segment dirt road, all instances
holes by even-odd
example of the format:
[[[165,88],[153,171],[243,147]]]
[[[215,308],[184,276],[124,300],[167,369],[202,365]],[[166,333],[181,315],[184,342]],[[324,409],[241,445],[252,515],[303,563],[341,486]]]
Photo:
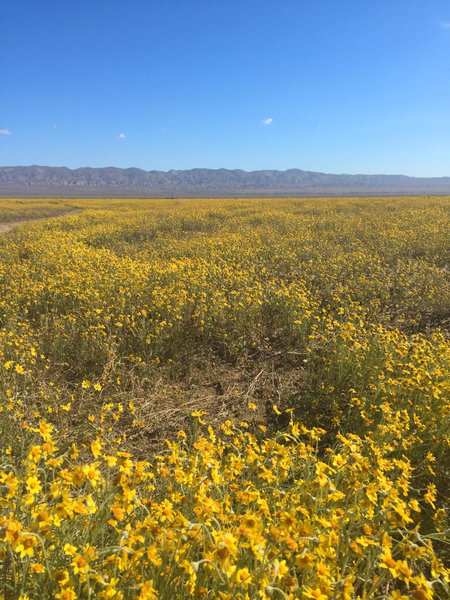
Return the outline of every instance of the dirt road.
[[[0,235],[7,233],[15,229],[22,224],[41,221],[63,216],[67,216],[76,214],[80,213],[82,209],[74,209],[74,210],[62,212],[51,216],[20,220],[21,221],[0,222]]]

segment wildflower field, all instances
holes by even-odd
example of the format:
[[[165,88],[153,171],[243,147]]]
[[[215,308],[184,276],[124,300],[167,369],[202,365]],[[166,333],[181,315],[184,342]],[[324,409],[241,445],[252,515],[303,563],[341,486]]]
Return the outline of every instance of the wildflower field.
[[[36,217],[54,217],[24,224],[0,239],[0,600],[90,599],[137,600],[200,598],[213,600],[447,599],[450,595],[448,518],[449,460],[449,201],[448,197],[340,199],[82,200],[0,200],[0,221],[19,221]]]

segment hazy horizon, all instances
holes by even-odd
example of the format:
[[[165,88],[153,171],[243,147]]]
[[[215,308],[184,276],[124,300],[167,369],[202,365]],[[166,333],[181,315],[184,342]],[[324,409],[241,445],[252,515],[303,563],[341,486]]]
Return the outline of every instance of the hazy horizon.
[[[357,175],[402,176],[420,178],[448,178],[450,175],[423,176],[419,175],[407,175],[404,173],[383,173],[375,172],[371,173],[353,172],[332,172],[308,170],[297,167],[292,167],[288,169],[242,169],[239,167],[232,168],[224,167],[218,167],[214,168],[199,166],[186,169],[179,169],[175,168],[163,169],[144,168],[132,166],[124,167],[118,167],[114,165],[106,165],[99,167],[94,167],[90,165],[82,165],[78,167],[69,167],[66,165],[52,165],[36,164],[20,165],[0,165],[0,168],[66,168],[70,170],[89,169],[138,169],[146,172],[157,171],[165,173],[186,171],[195,170],[201,170],[218,171],[222,170],[231,171],[242,171],[246,173],[252,173],[260,171],[277,171],[282,173],[288,171],[297,170],[328,175]]]

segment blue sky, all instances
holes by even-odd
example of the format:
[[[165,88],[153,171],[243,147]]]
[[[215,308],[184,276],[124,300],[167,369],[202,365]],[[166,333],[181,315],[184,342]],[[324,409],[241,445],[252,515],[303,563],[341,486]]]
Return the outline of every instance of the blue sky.
[[[401,173],[420,176],[450,175],[450,0],[184,0],[3,0],[1,13],[0,60],[0,165],[110,166],[165,170],[195,168],[287,169],[292,168],[338,173]]]

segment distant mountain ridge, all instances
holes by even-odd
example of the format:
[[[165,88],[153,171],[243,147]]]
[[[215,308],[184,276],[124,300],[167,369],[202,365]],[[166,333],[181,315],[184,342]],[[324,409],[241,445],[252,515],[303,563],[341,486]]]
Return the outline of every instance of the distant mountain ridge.
[[[0,167],[0,196],[30,196],[99,197],[236,196],[288,196],[349,195],[450,194],[450,177],[419,178],[400,175],[363,175],[329,174],[298,169],[246,171],[242,170],[212,169],[171,170],[166,172],[154,170],[147,171],[136,168],[125,169],[112,167],[98,168],[85,167],[72,170],[66,167],[28,166]]]

